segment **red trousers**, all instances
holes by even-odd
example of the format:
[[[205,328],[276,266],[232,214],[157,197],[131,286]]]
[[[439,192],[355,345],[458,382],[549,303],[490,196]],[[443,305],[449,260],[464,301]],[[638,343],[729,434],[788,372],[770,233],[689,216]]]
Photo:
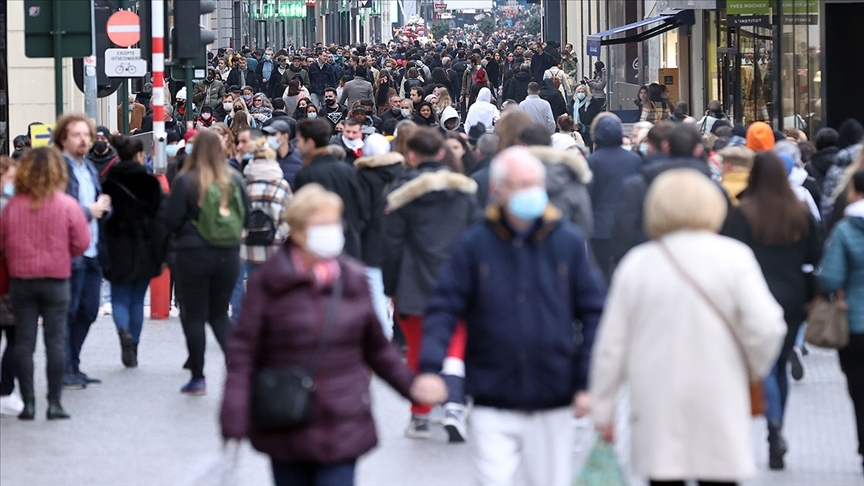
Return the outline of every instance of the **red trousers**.
[[[419,372],[419,363],[423,332],[423,317],[416,315],[400,315],[397,313],[395,317],[403,333],[406,343],[406,358],[409,368],[415,372]],[[466,340],[467,335],[465,323],[460,321],[457,326],[448,346],[447,357],[452,358],[464,359]],[[412,403],[411,412],[416,415],[424,415],[431,413],[431,406],[425,405],[420,405]]]

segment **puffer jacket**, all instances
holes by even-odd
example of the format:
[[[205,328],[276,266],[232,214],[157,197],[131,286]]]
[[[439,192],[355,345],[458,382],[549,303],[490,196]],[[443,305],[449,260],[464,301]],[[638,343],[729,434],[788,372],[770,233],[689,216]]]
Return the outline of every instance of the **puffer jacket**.
[[[594,228],[594,224],[591,200],[587,186],[592,181],[592,173],[584,156],[577,150],[562,151],[548,146],[533,146],[529,148],[530,152],[543,162],[546,168],[546,188],[550,202],[563,213],[563,217],[581,228],[586,237],[590,238]]]
[[[819,274],[819,284],[822,289],[829,292],[835,292],[841,289],[845,291],[845,298],[849,308],[848,312],[850,333],[864,334],[864,201],[859,201],[848,206],[846,210],[847,217],[836,225],[829,238]]]

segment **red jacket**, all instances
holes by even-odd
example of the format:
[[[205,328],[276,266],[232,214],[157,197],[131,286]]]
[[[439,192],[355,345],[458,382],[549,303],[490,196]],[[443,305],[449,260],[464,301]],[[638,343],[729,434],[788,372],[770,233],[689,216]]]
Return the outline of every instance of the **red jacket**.
[[[0,216],[0,254],[4,254],[8,263],[10,276],[14,278],[41,278],[66,279],[71,276],[71,258],[82,255],[88,247],[91,238],[86,218],[77,200],[57,190],[54,195],[43,200],[38,210],[32,211],[30,207],[30,197],[26,195],[16,195],[8,203]]]
[[[249,437],[254,447],[279,462],[332,463],[355,459],[375,446],[377,442],[369,392],[370,368],[406,398],[414,376],[384,336],[373,307],[363,267],[350,257],[340,257],[344,286],[342,301],[330,331],[327,347],[319,362],[311,423],[297,430],[285,432],[267,432],[256,430],[250,422],[251,384],[256,368],[293,365],[307,366],[315,351],[332,289],[316,290],[307,275],[298,274],[291,262],[290,246],[286,246],[270,259],[249,281],[242,314],[227,349],[228,369],[221,415],[222,434],[227,438]]]

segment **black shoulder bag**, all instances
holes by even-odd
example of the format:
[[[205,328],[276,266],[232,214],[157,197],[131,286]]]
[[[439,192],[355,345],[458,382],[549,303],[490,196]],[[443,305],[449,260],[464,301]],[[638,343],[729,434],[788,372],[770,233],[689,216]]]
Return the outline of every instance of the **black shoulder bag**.
[[[252,388],[252,422],[260,430],[288,430],[298,428],[310,422],[316,373],[320,361],[327,346],[328,338],[342,298],[344,274],[344,269],[340,269],[340,274],[334,285],[333,291],[326,314],[322,334],[314,354],[307,368],[294,365],[277,368],[263,368],[258,370],[254,377]]]

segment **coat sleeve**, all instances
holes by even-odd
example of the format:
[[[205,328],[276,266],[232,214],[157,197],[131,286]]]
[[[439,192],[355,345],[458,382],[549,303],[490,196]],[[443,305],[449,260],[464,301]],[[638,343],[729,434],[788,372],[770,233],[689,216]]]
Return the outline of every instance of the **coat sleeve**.
[[[836,292],[846,287],[849,274],[849,261],[847,260],[846,245],[843,235],[843,225],[838,225],[832,232],[826,246],[824,256],[818,276],[820,288],[828,292]]]
[[[263,312],[267,305],[266,294],[263,283],[262,273],[259,272],[248,281],[248,289],[243,302],[245,308],[228,342],[226,351],[227,365],[227,373],[220,417],[223,438],[242,438],[248,435],[250,420],[251,387],[259,352],[264,319]]]
[[[735,273],[735,280],[732,287],[737,308],[737,327],[734,331],[742,347],[750,371],[753,377],[765,377],[779,354],[787,329],[784,318],[784,311],[771,294],[760,267],[752,251],[747,248],[737,260],[740,266]]]
[[[174,235],[178,234],[187,218],[189,199],[190,196],[188,178],[181,176],[176,179],[168,198],[163,208],[163,212],[161,218],[166,229],[169,233]]]
[[[643,209],[644,199],[647,192],[647,185],[641,176],[635,176],[626,182],[623,199],[615,214],[611,233],[612,249],[612,255],[615,262],[620,261],[629,250],[647,240],[643,226]]]
[[[579,351],[574,358],[573,367],[574,386],[577,391],[587,389],[588,377],[591,361],[591,354],[606,299],[606,287],[599,269],[595,264],[596,259],[590,246],[587,241],[582,239],[579,251],[573,251],[574,257],[571,270],[571,284],[573,304],[573,314],[582,324],[582,334],[583,340]]]
[[[407,236],[408,224],[401,210],[394,211],[396,212],[385,213],[382,223],[383,234],[382,241],[381,250],[383,257],[382,266],[382,270],[385,292],[387,296],[394,297],[397,289],[402,258]]]
[[[73,207],[69,212],[69,247],[71,256],[76,257],[84,254],[90,244],[91,236],[87,220],[82,212],[78,211],[77,207]]]
[[[420,361],[420,371],[426,373],[439,373],[447,354],[450,341],[459,319],[465,315],[474,297],[474,290],[477,286],[475,268],[471,252],[472,243],[469,232],[454,245],[450,262],[445,263],[434,290],[429,298],[423,324],[423,334]]]
[[[613,276],[609,296],[598,331],[592,354],[589,380],[592,403],[591,415],[596,426],[602,427],[613,423],[618,402],[618,392],[626,378],[626,358],[629,354],[632,312],[631,296],[635,295],[627,285],[634,280],[630,277],[631,267],[625,259]]]

